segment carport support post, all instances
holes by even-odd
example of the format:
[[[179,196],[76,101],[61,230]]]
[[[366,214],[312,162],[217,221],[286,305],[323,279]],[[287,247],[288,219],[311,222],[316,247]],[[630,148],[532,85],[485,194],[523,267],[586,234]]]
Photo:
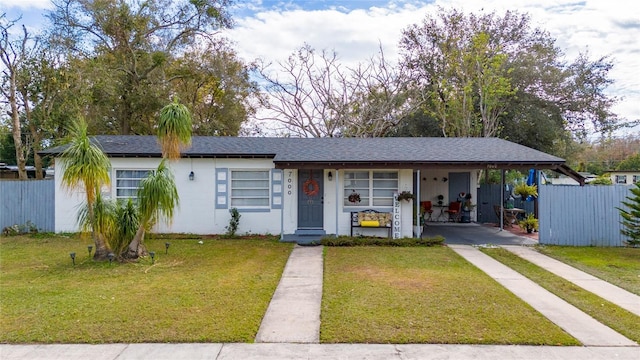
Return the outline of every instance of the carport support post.
[[[334,175],[335,183],[335,227],[336,225],[335,233],[335,237],[337,238],[339,234],[339,215],[340,201],[341,197],[339,191],[340,193],[339,174],[339,170],[335,168],[335,177]]]
[[[416,214],[416,225],[417,229],[416,234],[417,234],[417,238],[422,238],[422,227],[420,221],[421,214],[420,201],[421,197],[420,196],[421,187],[420,189],[421,179],[421,175],[420,170],[417,170],[417,173],[415,178],[417,179],[416,189],[416,193],[414,197],[414,205],[417,209]]]
[[[501,232],[504,228],[504,203],[505,195],[504,197],[505,181],[505,170],[501,169],[501,187],[500,198],[501,196],[500,203],[500,220],[499,218],[500,224],[500,230]]]

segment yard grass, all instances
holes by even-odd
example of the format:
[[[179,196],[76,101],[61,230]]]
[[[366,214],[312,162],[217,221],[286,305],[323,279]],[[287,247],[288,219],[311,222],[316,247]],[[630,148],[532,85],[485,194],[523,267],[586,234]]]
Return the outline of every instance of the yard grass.
[[[592,275],[616,285],[640,296],[640,248],[627,248],[619,247],[615,248],[591,247],[540,246],[537,249],[542,253],[557,259]]]
[[[252,342],[279,280],[292,248],[291,244],[279,243],[276,238],[223,240],[199,239],[176,239],[166,238],[146,241],[149,250],[156,252],[155,264],[148,257],[136,263],[97,263],[89,259],[87,247],[91,240],[56,236],[36,238],[26,236],[0,237],[0,343],[48,343],[181,342]],[[76,252],[76,267],[72,266],[69,252]],[[171,245],[165,256],[165,244],[168,240]]]
[[[420,247],[402,248],[380,247],[325,247],[325,267],[320,339],[324,343],[442,343],[497,344],[577,345],[578,341],[559,328],[499,284],[446,247]]]
[[[548,271],[504,249],[495,248],[491,249],[482,249],[482,251],[530,279],[549,291],[591,316],[602,323],[610,327],[633,341],[640,343],[640,317],[611,303],[588,291],[583,289],[576,285],[555,275]]]

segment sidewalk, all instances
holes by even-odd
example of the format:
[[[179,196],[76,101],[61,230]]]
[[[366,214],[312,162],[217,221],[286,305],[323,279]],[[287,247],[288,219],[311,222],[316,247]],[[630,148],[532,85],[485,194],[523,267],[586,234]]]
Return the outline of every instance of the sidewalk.
[[[157,344],[59,345],[0,345],[0,360],[77,359],[106,360],[192,360],[203,359],[226,360],[259,360],[337,359],[352,360],[356,359],[379,360],[454,360],[489,360],[502,359],[517,360],[562,359],[599,360],[637,360],[640,355],[640,347],[577,347],[486,345],[392,344],[250,344],[239,343],[227,344],[214,343],[210,344],[191,343],[181,344]]]
[[[555,295],[551,293],[527,278],[471,246],[467,245],[449,245],[453,250],[493,278],[506,288],[582,343],[587,346],[638,346],[635,342],[625,337],[599,322]],[[640,356],[640,348],[638,353]]]
[[[528,247],[518,246],[501,246],[505,249],[544,269],[557,275],[575,284],[580,287],[597,295],[604,299],[621,307],[636,315],[640,316],[640,296],[632,293],[586,273],[555,259],[540,253]]]

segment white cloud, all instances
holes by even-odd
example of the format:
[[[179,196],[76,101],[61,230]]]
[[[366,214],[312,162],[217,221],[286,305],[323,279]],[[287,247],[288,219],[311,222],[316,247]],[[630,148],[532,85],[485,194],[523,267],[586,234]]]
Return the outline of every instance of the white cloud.
[[[312,10],[294,9],[272,9],[254,13],[252,17],[235,18],[237,26],[226,33],[236,42],[239,55],[248,60],[262,58],[268,61],[282,61],[297,48],[306,43],[317,49],[335,49],[341,59],[347,63],[363,61],[377,52],[379,43],[383,45],[387,57],[396,58],[401,31],[408,26],[420,22],[428,12],[434,14],[438,6],[459,8],[466,12],[491,11],[501,14],[508,9],[530,14],[533,26],[549,31],[570,62],[581,52],[588,51],[592,59],[610,55],[615,65],[609,76],[616,82],[608,90],[611,95],[622,97],[623,101],[614,109],[620,116],[630,119],[640,119],[640,77],[637,73],[640,68],[640,9],[640,3],[621,0],[597,1],[555,0],[487,0],[480,2],[471,2],[467,0],[437,0],[433,3],[416,1],[376,2],[374,7],[348,11],[341,9]],[[255,9],[261,5],[258,1]]]
[[[12,9],[16,8],[21,9],[48,9],[52,8],[51,0],[0,0],[0,8],[8,9]]]

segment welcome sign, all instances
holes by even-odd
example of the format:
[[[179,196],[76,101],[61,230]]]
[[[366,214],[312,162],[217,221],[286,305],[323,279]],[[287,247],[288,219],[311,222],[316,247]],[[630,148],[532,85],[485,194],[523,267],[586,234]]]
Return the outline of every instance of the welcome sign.
[[[395,192],[393,198],[393,204],[392,223],[392,227],[393,239],[397,239],[401,238],[402,231],[401,226],[401,205],[398,199],[398,194],[399,193]]]

